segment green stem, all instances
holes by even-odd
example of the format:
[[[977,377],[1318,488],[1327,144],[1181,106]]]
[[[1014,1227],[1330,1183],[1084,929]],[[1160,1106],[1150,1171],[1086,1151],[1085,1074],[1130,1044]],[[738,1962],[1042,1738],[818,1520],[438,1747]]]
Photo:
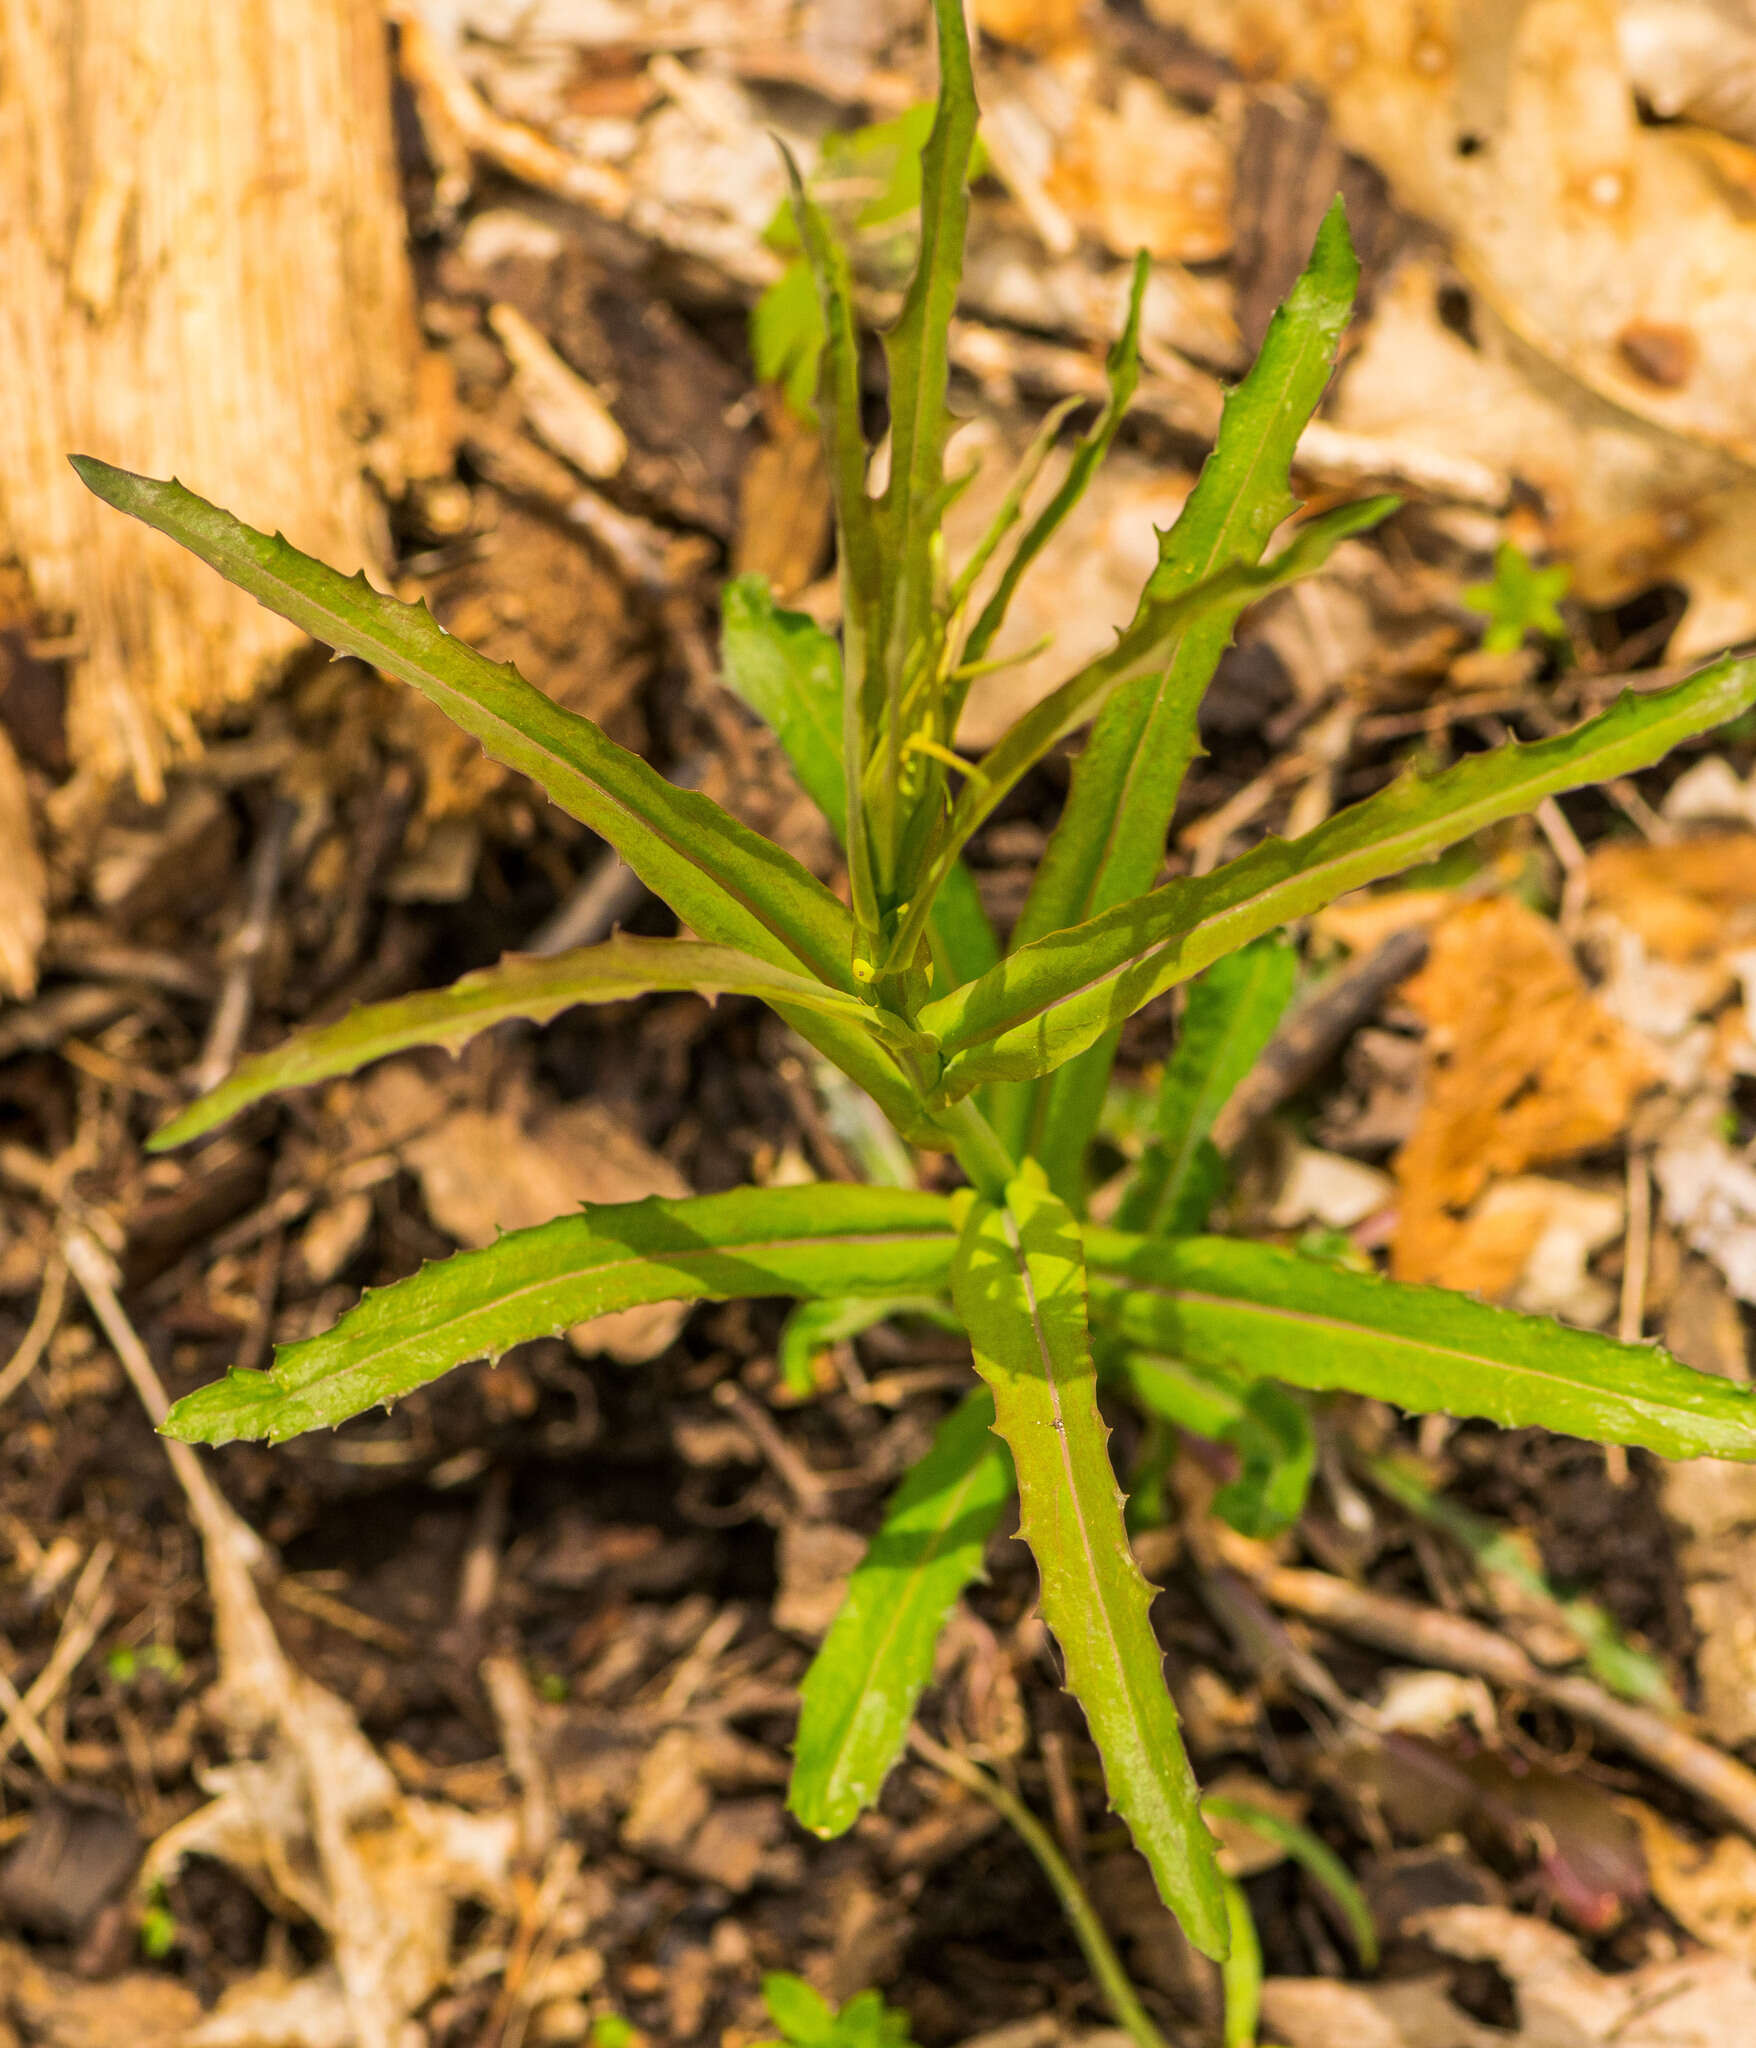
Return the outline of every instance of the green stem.
[[[977,1192],[991,1200],[999,1201],[1017,1172],[1017,1161],[971,1095],[965,1096],[951,1107],[935,1114],[933,1121],[949,1138],[952,1152]]]
[[[925,1761],[990,1804],[1015,1831],[1035,1857],[1059,1899],[1087,1961],[1118,2023],[1139,2048],[1169,2048],[1168,2042],[1149,2017],[1077,1876],[1042,1825],[1013,1793],[967,1757],[932,1740],[917,1727],[911,1730],[910,1744]]]
[[[1262,1978],[1262,1957],[1259,1939],[1245,1893],[1235,1880],[1226,1876],[1223,1881],[1231,1934],[1230,1952],[1222,1968],[1224,2003],[1223,2048],[1254,2048],[1258,2035]]]

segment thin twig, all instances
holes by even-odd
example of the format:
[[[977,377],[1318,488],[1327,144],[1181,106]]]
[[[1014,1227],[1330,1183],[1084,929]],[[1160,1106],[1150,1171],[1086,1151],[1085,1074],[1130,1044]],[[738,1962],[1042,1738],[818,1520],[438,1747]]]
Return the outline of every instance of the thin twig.
[[[1554,797],[1545,797],[1533,814],[1563,871],[1564,879],[1559,918],[1561,931],[1571,939],[1576,933],[1589,899],[1589,878],[1587,857],[1571,825]],[[1507,736],[1502,728],[1501,744]]]
[[[1610,1738],[1723,1813],[1742,1831],[1756,1840],[1756,1772],[1702,1740],[1681,1721],[1617,1698],[1589,1678],[1544,1670],[1508,1638],[1472,1620],[1376,1593],[1321,1572],[1265,1564],[1258,1553],[1245,1562],[1242,1547],[1233,1545],[1228,1552],[1252,1576],[1259,1591],[1274,1606],[1414,1662],[1478,1675],[1507,1689],[1546,1700]]]
[[[66,1301],[68,1266],[58,1253],[50,1257],[45,1273],[43,1286],[30,1324],[14,1355],[0,1372],[0,1407],[27,1381],[45,1353],[59,1325]]]
[[[203,1050],[189,1077],[197,1090],[203,1093],[217,1086],[235,1064],[249,1026],[254,997],[257,964],[268,943],[286,852],[298,810],[284,798],[272,804],[249,863],[244,916],[226,947],[227,965]]]
[[[111,1261],[97,1242],[80,1224],[65,1222],[61,1239],[64,1256],[156,1430],[161,1428],[171,1405],[161,1380],[117,1295]],[[223,1500],[189,1445],[166,1439],[165,1450],[208,1547],[227,1547],[246,1572],[259,1568],[268,1556],[264,1545]]]
[[[94,1546],[69,1597],[67,1611],[47,1662],[21,1697],[9,1687],[4,1731],[0,1733],[0,1758],[9,1752],[14,1742],[22,1742],[43,1763],[33,1732],[47,1742],[40,1720],[58,1698],[99,1635],[114,1606],[105,1582],[115,1554],[113,1545],[102,1540]],[[65,1775],[65,1768],[47,1773],[57,1781]]]
[[[0,1669],[0,1756],[8,1755],[15,1744],[24,1747],[49,1781],[58,1784],[64,1782],[68,1774],[65,1762],[38,1718],[4,1672]]]
[[[1324,1066],[1364,1019],[1374,1015],[1388,994],[1425,964],[1430,942],[1427,931],[1411,925],[1389,935],[1366,956],[1329,978],[1294,1008],[1278,1028],[1253,1068],[1230,1098],[1215,1125],[1213,1140],[1223,1153],[1233,1150],[1249,1130],[1280,1104],[1300,1091]]]
[[[918,1726],[910,1729],[909,1746],[929,1765],[984,1800],[1012,1827],[1035,1857],[1061,1903],[1089,1965],[1119,2024],[1141,2048],[1168,2048],[1168,2043],[1146,2012],[1082,1884],[1046,1829],[1012,1792],[966,1756],[931,1739]]]
[[[826,1512],[835,1481],[814,1471],[791,1445],[766,1410],[738,1382],[728,1380],[717,1383],[713,1395],[716,1404],[724,1408],[752,1440],[763,1457],[793,1495],[801,1514],[808,1520],[820,1519]]]

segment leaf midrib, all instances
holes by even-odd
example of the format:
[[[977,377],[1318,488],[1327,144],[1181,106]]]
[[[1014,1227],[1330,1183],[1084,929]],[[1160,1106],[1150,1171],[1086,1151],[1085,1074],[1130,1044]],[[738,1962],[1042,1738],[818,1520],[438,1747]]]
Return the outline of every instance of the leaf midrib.
[[[404,1347],[428,1341],[484,1315],[489,1315],[559,1286],[570,1285],[596,1275],[613,1276],[632,1266],[660,1265],[669,1270],[719,1258],[753,1257],[764,1251],[772,1254],[815,1249],[829,1251],[844,1247],[865,1249],[898,1245],[929,1245],[941,1239],[950,1252],[956,1237],[947,1230],[891,1231],[733,1241],[724,1245],[692,1247],[679,1251],[634,1252],[601,1262],[549,1270],[541,1279],[498,1294],[442,1321],[425,1323],[420,1329],[388,1334],[377,1349],[337,1364],[324,1377],[281,1389],[288,1397],[322,1385],[326,1379],[360,1369]],[[320,1337],[303,1341],[320,1345],[329,1340]]]
[[[1602,1398],[1618,1402],[1673,1430],[1680,1415],[1702,1420],[1701,1412],[1660,1402],[1611,1385],[1598,1389],[1558,1372],[1396,1332],[1358,1321],[1192,1288],[1136,1279],[1119,1269],[1094,1265],[1094,1272],[1120,1292],[1144,1294],[1170,1302],[1209,1308],[1356,1340],[1367,1339],[1376,1347],[1393,1347],[1431,1357],[1440,1371],[1448,1364],[1491,1372],[1498,1376],[1517,1375],[1535,1385],[1564,1389],[1579,1399]],[[1752,1417],[1756,1421],[1756,1400],[1752,1401]]]
[[[1079,1552],[1084,1563],[1093,1606],[1101,1622],[1111,1666],[1137,1729],[1144,1712],[1129,1661],[1117,1637],[1086,1513],[1086,1506],[1072,1458],[1072,1448],[1061,1394],[1059,1367],[1045,1329],[1028,1256],[1024,1251],[1016,1222],[1009,1209],[1000,1212],[1014,1264],[1020,1278],[1032,1328],[1049,1393],[1067,1497],[1073,1506],[1079,1529]],[[1146,1777],[1151,1786],[1164,1826],[1175,1831],[1178,1817],[1164,1799],[1148,1755]],[[1145,1755],[1142,1745],[1135,1743],[1137,1754]]]
[[[1139,773],[1143,772],[1145,748],[1136,748],[1130,757],[1117,805],[1111,815],[1102,846],[1084,892],[1079,923],[1093,915],[1098,893],[1114,855],[1114,851]],[[1232,502],[1231,515],[1223,519],[1206,555],[1202,557],[1192,580],[1199,582],[1212,573],[1222,551],[1238,530],[1248,526],[1248,516],[1242,509],[1252,504],[1259,471],[1268,454],[1268,435],[1257,438],[1241,486]],[[1204,621],[1191,621],[1179,634],[1160,673],[1153,701],[1142,724],[1142,733],[1148,731],[1163,702],[1173,668],[1191,632]],[[1277,409],[1305,367],[1310,351],[1301,348],[1273,396],[1273,406]],[[1322,343],[1322,329],[1314,326],[1306,338]],[[1223,414],[1214,449],[1215,460],[1224,430]],[[1194,492],[1199,493],[1201,481],[1198,477]]]

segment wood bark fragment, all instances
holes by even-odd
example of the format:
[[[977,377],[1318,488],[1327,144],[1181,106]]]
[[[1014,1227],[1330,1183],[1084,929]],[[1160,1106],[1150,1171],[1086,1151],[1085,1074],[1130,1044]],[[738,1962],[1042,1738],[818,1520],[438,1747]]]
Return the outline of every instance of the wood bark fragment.
[[[120,518],[85,493],[65,462],[71,450],[184,481],[260,527],[283,527],[299,546],[349,567],[383,568],[387,534],[367,464],[396,488],[396,428],[407,411],[418,339],[391,133],[386,21],[374,0],[9,0],[0,10],[0,275],[0,559],[16,554],[41,614],[65,624],[77,642],[68,725],[75,769],[93,783],[131,774],[144,797],[157,799],[168,762],[195,749],[200,718],[245,696],[302,638],[161,537]]]

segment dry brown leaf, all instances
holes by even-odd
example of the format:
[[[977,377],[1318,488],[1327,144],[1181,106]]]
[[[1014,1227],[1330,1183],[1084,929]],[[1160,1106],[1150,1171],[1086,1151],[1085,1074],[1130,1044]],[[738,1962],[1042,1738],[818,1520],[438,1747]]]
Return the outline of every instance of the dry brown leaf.
[[[1295,0],[1151,0],[1151,12],[1241,59],[1252,74],[1304,80],[1324,92],[1341,139],[1385,170],[1403,204],[1450,233],[1457,258],[1502,318],[1551,360],[1617,405],[1680,435],[1756,456],[1756,380],[1749,375],[1756,324],[1756,221],[1692,134],[1642,124],[1618,43],[1617,0],[1538,0],[1485,13],[1458,0],[1337,0],[1319,10]]]
[[[1659,116],[1682,117],[1756,146],[1756,18],[1745,0],[1621,0],[1617,23],[1620,52],[1630,83]]]
[[[477,1247],[492,1243],[501,1231],[532,1227],[589,1202],[634,1202],[650,1195],[681,1196],[690,1191],[680,1174],[599,1103],[583,1102],[522,1113],[518,1108],[455,1107],[401,1147],[402,1156],[419,1177],[426,1206],[434,1221],[462,1244]],[[605,1353],[630,1365],[655,1357],[672,1343],[688,1312],[686,1305],[666,1302],[625,1310],[575,1326],[567,1334],[574,1348],[584,1353]]]
[[[1131,75],[1121,78],[1111,107],[1087,90],[1058,145],[1045,187],[1073,220],[1120,257],[1145,247],[1156,259],[1187,263],[1213,262],[1228,253],[1232,244],[1232,163],[1226,141],[1214,121],[1181,110],[1150,80]]]
[[[1364,956],[1394,934],[1405,929],[1431,927],[1457,906],[1457,897],[1452,890],[1411,888],[1374,893],[1362,890],[1343,896],[1317,913],[1311,927],[1321,937],[1332,940]]]
[[[1662,1504],[1677,1535],[1677,1562],[1697,1639],[1696,1666],[1703,1720],[1715,1739],[1732,1748],[1756,1739],[1756,1468],[1717,1459],[1666,1463],[1661,1472]],[[1662,1325],[1665,1344],[1683,1363],[1742,1381],[1750,1378],[1743,1324],[1733,1296],[1718,1268],[1706,1258],[1687,1259]]]
[[[771,1615],[776,1628],[815,1640],[822,1638],[842,1606],[850,1576],[868,1549],[866,1540],[852,1530],[831,1522],[794,1520],[782,1527],[777,1544],[778,1585]]]
[[[12,2048],[22,2039],[34,2048],[186,2048],[190,2029],[201,2017],[200,2003],[189,1986],[159,1972],[132,1972],[101,1982],[86,1981],[44,1965],[25,1948],[0,1939],[0,2043]]]
[[[1722,137],[1642,123],[1618,38],[1617,0],[1544,0],[1473,14],[1460,0],[1341,0],[1319,9],[1291,0],[1151,0],[1151,11],[1236,59],[1247,74],[1305,81],[1325,93],[1340,139],[1384,169],[1405,208],[1439,224],[1476,293],[1470,340],[1445,331],[1426,262],[1409,263],[1371,321],[1335,412],[1337,424],[1441,447],[1524,477],[1544,496],[1552,546],[1573,561],[1580,594],[1605,603],[1666,575],[1682,583],[1692,600],[1671,649],[1685,655],[1722,646],[1756,629],[1752,511],[1756,509],[1756,376],[1751,375],[1756,319],[1756,152]],[[1722,35],[1714,68],[1722,82],[1737,68],[1740,49]]]
[[[1756,939],[1756,832],[1722,832],[1668,844],[1618,843],[1601,847],[1589,856],[1586,872],[1592,901],[1638,935],[1652,954],[1669,961],[1687,961]]]
[[[1263,2011],[1268,2028],[1290,2048],[1600,2048],[1726,2048],[1756,2038],[1756,1973],[1742,1960],[1718,1954],[1651,1963],[1614,1975],[1601,1975],[1581,1956],[1572,1940],[1550,1924],[1491,1906],[1455,1906],[1416,1916],[1409,1925],[1447,1956],[1494,1964],[1512,1984],[1519,2020],[1512,2029],[1481,2024],[1452,2002],[1444,1974],[1367,1986],[1322,1979],[1270,1979],[1263,1985]]]
[[[1623,1802],[1639,1829],[1653,1897],[1693,1936],[1714,1952],[1756,1964],[1756,1845],[1743,1835],[1729,1834],[1709,1844],[1687,1839],[1646,1804],[1631,1800]]]
[[[1401,1202],[1392,1266],[1400,1279],[1468,1285],[1453,1278],[1453,1262],[1468,1245],[1469,1213],[1496,1179],[1507,1179],[1533,1164],[1556,1163],[1610,1140],[1623,1129],[1632,1104],[1659,1072],[1654,1054],[1593,998],[1555,927],[1509,898],[1461,905],[1436,929],[1427,965],[1402,991],[1428,1028],[1423,1108],[1413,1134],[1394,1161]],[[1478,1248],[1498,1241],[1491,1214],[1479,1224]]]
[[[172,1445],[172,1463],[200,1535],[220,1670],[203,1703],[237,1761],[204,1775],[210,1801],[174,1824],[147,1852],[141,1882],[164,1884],[191,1853],[221,1856],[270,1903],[312,1920],[327,1938],[328,1959],[290,1987],[278,1973],[264,1973],[234,1986],[233,1999],[256,2013],[241,2019],[221,2007],[180,2038],[194,2048],[408,2048],[414,2014],[431,1999],[448,1975],[456,1903],[469,1897],[502,1914],[513,1904],[509,1873],[519,1838],[515,1814],[479,1815],[445,1804],[407,1799],[344,1702],[287,1659],[252,1577],[267,1560],[262,1542],[226,1505],[193,1455]],[[164,1406],[149,1360],[113,1292],[99,1248],[84,1233],[66,1233],[65,1254],[150,1408]]]
[[[1748,1147],[1734,1148],[1725,1135],[1726,1097],[1710,1087],[1682,1106],[1656,1150],[1653,1163],[1665,1218],[1693,1249],[1717,1265],[1737,1298],[1756,1302],[1756,1161]]]
[[[1219,1861],[1227,1875],[1240,1881],[1279,1866],[1288,1856],[1284,1844],[1257,1830],[1243,1820],[1209,1815],[1206,1824],[1219,1843]],[[1261,1811],[1273,1818],[1292,1825],[1303,1824],[1309,1809],[1309,1796],[1299,1791],[1278,1787],[1244,1770],[1234,1770],[1222,1773],[1204,1787],[1204,1798],[1219,1798]]]
[[[1604,1323],[1617,1303],[1614,1289],[1588,1272],[1589,1257],[1622,1235],[1626,1206],[1620,1193],[1590,1191],[1543,1176],[1519,1175],[1492,1182],[1464,1219],[1446,1253],[1442,1281],[1448,1286],[1496,1300],[1528,1313],[1554,1315],[1585,1327]]]
[[[1405,260],[1381,290],[1330,412],[1336,425],[1365,434],[1428,445],[1520,477],[1541,495],[1547,545],[1572,566],[1575,592],[1592,603],[1611,603],[1663,579],[1683,586],[1690,602],[1669,647],[1680,658],[1717,649],[1756,630],[1756,478],[1721,452],[1656,431],[1569,379],[1518,340],[1486,307],[1476,306],[1469,340],[1459,336],[1441,317],[1446,278],[1426,257]]]
[[[1083,41],[1089,0],[973,0],[972,13],[975,24],[986,34],[1002,42],[1047,55]]]
[[[765,437],[751,452],[740,479],[733,573],[764,575],[781,602],[793,600],[815,578],[827,551],[831,522],[831,505],[820,435],[785,404],[769,407]]]
[[[1270,1219],[1276,1229],[1295,1229],[1310,1222],[1335,1230],[1349,1230],[1389,1204],[1395,1189],[1388,1175],[1361,1162],[1308,1145],[1294,1146],[1286,1163]]]

